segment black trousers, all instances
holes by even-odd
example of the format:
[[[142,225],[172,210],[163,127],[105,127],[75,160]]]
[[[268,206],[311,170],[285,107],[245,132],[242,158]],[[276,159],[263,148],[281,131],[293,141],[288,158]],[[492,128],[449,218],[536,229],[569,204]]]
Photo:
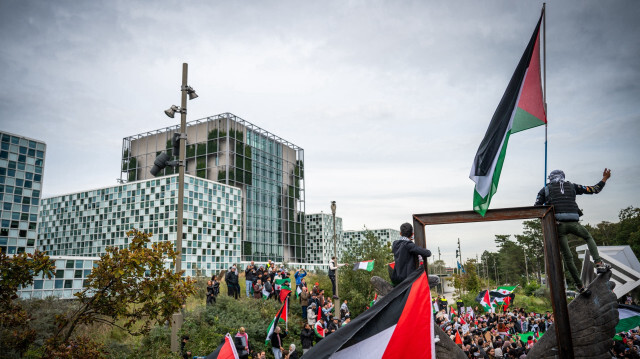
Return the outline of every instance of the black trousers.
[[[330,279],[332,284],[333,295],[336,295],[336,284],[335,280],[336,280],[335,276],[329,276]]]

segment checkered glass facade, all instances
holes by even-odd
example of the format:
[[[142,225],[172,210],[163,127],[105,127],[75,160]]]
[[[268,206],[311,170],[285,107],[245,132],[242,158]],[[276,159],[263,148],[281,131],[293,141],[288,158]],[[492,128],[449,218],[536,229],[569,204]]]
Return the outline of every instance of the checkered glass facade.
[[[332,214],[318,213],[320,214],[308,214],[305,216],[306,220],[305,226],[308,246],[307,253],[307,261],[310,263],[320,263],[328,265],[329,261],[334,254],[333,237],[334,232],[333,227],[333,218]],[[336,217],[336,239],[337,245],[338,259],[339,261],[345,248],[343,240],[342,217]]]
[[[46,146],[43,142],[4,132],[0,132],[0,250],[5,253],[14,254],[25,252],[33,253],[36,247],[38,207],[40,203]]]
[[[134,228],[153,234],[152,241],[176,241],[178,182],[177,174],[156,179],[132,182],[120,185],[43,199],[39,219],[39,248],[54,256],[74,256],[95,257],[104,254],[108,245],[123,248],[128,245],[127,231]],[[188,276],[204,275],[209,276],[240,261],[242,218],[242,192],[238,188],[186,175],[185,183],[182,266]]]

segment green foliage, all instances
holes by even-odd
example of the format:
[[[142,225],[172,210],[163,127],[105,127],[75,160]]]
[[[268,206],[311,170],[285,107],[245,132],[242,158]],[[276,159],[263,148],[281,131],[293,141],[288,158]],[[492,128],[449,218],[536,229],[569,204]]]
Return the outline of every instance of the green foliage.
[[[209,154],[213,154],[217,152],[217,140],[209,140],[207,143],[207,153]]]
[[[202,156],[197,158],[196,165],[196,176],[202,178],[206,178],[207,169],[206,168],[206,157]]]
[[[516,295],[514,300],[510,307],[521,307],[525,309],[530,312],[543,313],[547,311],[552,311],[551,303],[549,297],[540,297],[520,295]]]
[[[364,311],[374,297],[375,293],[369,281],[372,276],[378,276],[390,282],[387,264],[393,261],[393,256],[389,244],[376,237],[372,231],[367,230],[365,233],[365,238],[362,243],[355,243],[348,247],[341,258],[339,258],[339,263],[354,263],[366,260],[375,260],[374,270],[371,272],[360,270],[355,271],[348,265],[339,269],[339,284],[340,298],[349,300],[349,307],[352,314],[357,315]]]
[[[467,292],[476,293],[480,291],[481,286],[481,282],[480,278],[477,273],[477,267],[475,259],[468,259],[464,266],[465,273],[455,274],[453,275],[454,279],[454,287],[459,290],[462,289]]]
[[[17,300],[17,290],[21,287],[32,285],[34,276],[42,274],[48,278],[52,278],[55,268],[54,263],[44,252],[36,251],[32,254],[21,253],[9,256],[0,251],[0,352],[4,355],[22,355],[36,338],[36,332],[30,324],[31,317]]]
[[[540,284],[537,282],[528,282],[523,289],[524,294],[527,296],[533,296],[540,287]]]
[[[47,346],[53,350],[67,344],[75,330],[80,324],[104,323],[111,326],[117,326],[133,335],[138,335],[148,333],[153,323],[162,323],[168,321],[175,312],[182,308],[188,296],[195,293],[194,279],[181,277],[184,271],[176,273],[165,267],[165,260],[175,262],[177,255],[173,248],[173,243],[169,241],[150,243],[151,235],[135,230],[126,233],[131,237],[128,248],[109,247],[89,276],[82,292],[75,294],[80,303],[80,309],[57,318],[58,328]]]
[[[269,324],[282,305],[276,301],[270,300],[257,300],[253,298],[243,298],[236,300],[225,295],[220,295],[213,306],[200,306],[186,313],[185,321],[181,330],[181,335],[189,335],[190,339],[186,349],[191,351],[195,355],[205,356],[216,348],[226,333],[233,335],[238,332],[240,327],[244,327],[253,350],[263,350]],[[288,327],[289,333],[288,337],[284,339],[286,345],[293,343],[300,347],[299,335],[303,324],[300,314],[300,307],[297,301],[290,299],[289,323]],[[283,322],[280,326],[284,332],[286,327]]]
[[[199,143],[195,146],[197,146],[196,151],[196,156],[202,156],[206,154],[207,152],[207,144],[205,143]]]
[[[186,146],[186,158],[190,158],[195,157],[196,150],[196,146],[195,144],[191,144]]]

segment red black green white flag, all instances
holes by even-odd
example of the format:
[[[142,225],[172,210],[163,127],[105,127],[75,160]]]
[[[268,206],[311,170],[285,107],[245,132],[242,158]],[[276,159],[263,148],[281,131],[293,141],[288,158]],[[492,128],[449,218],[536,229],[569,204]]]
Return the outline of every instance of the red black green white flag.
[[[347,325],[342,327],[332,334],[321,340],[306,353],[303,358],[326,359],[365,359],[412,358],[435,358],[435,344],[433,330],[433,317],[431,305],[431,298],[428,280],[423,267],[419,267],[417,270],[369,309],[361,314]]]
[[[270,338],[274,331],[276,326],[281,322],[286,323],[288,320],[288,310],[289,302],[288,297],[284,302],[280,310],[276,314],[269,326],[265,342],[266,345],[270,342]]]
[[[528,129],[545,124],[547,120],[543,100],[540,73],[540,27],[544,12],[540,18],[527,46],[494,113],[488,128],[475,156],[470,173],[470,179],[476,183],[474,193],[473,210],[484,216],[490,204],[492,196],[496,193],[510,135]]]
[[[229,333],[227,333],[224,340],[216,350],[207,356],[207,359],[238,359],[239,357],[233,339]]]

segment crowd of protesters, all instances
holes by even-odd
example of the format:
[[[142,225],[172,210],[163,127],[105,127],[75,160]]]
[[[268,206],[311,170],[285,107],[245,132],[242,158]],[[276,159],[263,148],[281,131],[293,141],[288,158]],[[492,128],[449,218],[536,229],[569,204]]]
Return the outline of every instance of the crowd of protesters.
[[[436,310],[435,317],[436,323],[464,352],[468,358],[502,359],[525,358],[530,350],[545,333],[554,321],[553,314],[549,311],[542,313],[528,312],[522,308],[515,308],[496,313],[477,314],[479,308],[463,307],[461,301],[448,307],[443,296],[433,300]],[[613,346],[610,352],[612,358],[627,358],[640,359],[640,331],[636,328],[625,332],[617,333]]]
[[[251,298],[280,300],[280,291],[285,283],[290,286],[291,292],[289,305],[291,309],[299,306],[304,325],[301,331],[300,338],[302,353],[306,353],[312,346],[350,322],[350,314],[347,300],[343,300],[339,309],[341,315],[335,315],[335,310],[332,298],[337,300],[337,296],[325,293],[325,289],[320,287],[318,281],[309,286],[306,281],[307,273],[305,269],[299,267],[292,275],[284,266],[276,264],[270,260],[265,265],[256,265],[253,261],[244,268],[245,286],[244,296]],[[221,280],[225,281],[227,288],[227,295],[237,299],[243,295],[239,283],[238,269],[237,265],[233,265],[226,272],[219,275],[213,275],[207,284],[207,292],[206,305],[212,305],[216,303],[216,298],[220,293]],[[270,338],[271,348],[276,359],[296,359],[303,354],[297,353],[295,344],[285,345],[283,339],[287,338],[288,333],[277,326]],[[240,329],[233,339],[240,358],[261,358],[265,354],[254,350],[244,328]],[[282,280],[289,278],[289,283]]]
[[[473,309],[469,307],[465,308],[456,303],[457,311],[454,306],[441,308],[442,302],[439,297],[435,301],[440,310],[435,315],[436,324],[461,347],[467,357],[492,359],[497,358],[525,358],[529,351],[554,321],[553,314],[549,312],[543,313],[528,312],[521,308],[516,308],[497,313],[478,314],[478,308]]]

